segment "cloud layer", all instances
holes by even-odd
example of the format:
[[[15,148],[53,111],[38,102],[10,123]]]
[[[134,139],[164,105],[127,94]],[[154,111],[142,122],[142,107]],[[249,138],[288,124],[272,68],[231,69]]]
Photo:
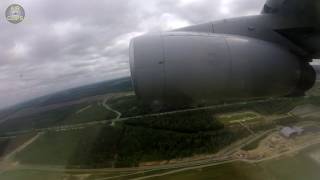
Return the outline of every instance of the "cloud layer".
[[[158,0],[92,0],[88,1],[84,0],[20,0],[16,1],[8,0],[1,0],[0,5],[0,12],[4,12],[10,4],[17,3],[23,6],[26,12],[26,17],[24,21],[16,25],[8,23],[4,16],[0,20],[0,85],[0,108],[12,105],[25,100],[68,88],[129,75],[128,54],[128,45],[131,38],[148,32],[167,30],[224,18],[245,15],[258,14],[265,0]]]

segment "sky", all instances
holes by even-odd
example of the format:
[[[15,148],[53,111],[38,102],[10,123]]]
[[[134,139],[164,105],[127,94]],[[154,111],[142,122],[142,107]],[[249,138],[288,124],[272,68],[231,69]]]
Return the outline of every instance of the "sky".
[[[158,32],[216,20],[226,18],[259,14],[261,10],[265,0],[66,0],[0,0],[0,9],[0,32],[0,109],[9,106],[37,97],[70,88],[121,77],[130,76],[128,53],[128,47],[131,38],[150,32]],[[6,9],[10,4],[19,4],[24,8],[26,15],[25,20],[18,24],[12,24],[7,21],[4,14]]]

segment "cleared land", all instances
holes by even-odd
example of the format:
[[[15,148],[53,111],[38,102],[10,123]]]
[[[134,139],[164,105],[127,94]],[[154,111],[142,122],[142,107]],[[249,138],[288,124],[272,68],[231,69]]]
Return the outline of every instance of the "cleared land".
[[[221,122],[225,124],[230,124],[242,122],[253,121],[258,121],[262,118],[260,114],[253,112],[248,112],[244,111],[246,112],[241,112],[225,114],[219,115],[215,117]]]

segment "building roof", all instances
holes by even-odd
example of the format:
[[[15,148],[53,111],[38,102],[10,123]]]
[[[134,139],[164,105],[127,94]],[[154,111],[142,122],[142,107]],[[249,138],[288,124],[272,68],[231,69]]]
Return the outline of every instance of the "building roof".
[[[287,138],[292,136],[293,135],[297,134],[298,135],[302,134],[304,130],[302,129],[304,128],[298,127],[285,127],[283,128],[282,128],[280,132],[283,136],[287,137]]]

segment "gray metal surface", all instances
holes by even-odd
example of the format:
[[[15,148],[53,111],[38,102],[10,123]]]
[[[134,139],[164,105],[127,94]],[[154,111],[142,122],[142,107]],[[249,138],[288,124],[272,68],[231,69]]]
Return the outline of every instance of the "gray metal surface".
[[[162,37],[159,35],[149,35],[140,37],[131,42],[130,49],[130,60],[131,74],[135,91],[138,96],[143,98],[147,100],[151,99],[155,101],[163,98],[163,91],[164,91],[163,87],[165,76],[164,70],[164,66],[163,47]]]
[[[152,34],[141,36],[132,40],[130,50],[130,64],[133,82],[137,95],[147,103],[156,104],[184,105],[238,99],[250,99],[291,95],[303,95],[305,91],[312,87],[315,81],[315,73],[313,69],[308,63],[314,58],[320,58],[320,32],[318,26],[317,16],[310,18],[318,10],[309,6],[316,4],[314,0],[268,0],[261,15],[228,19],[182,28],[159,34]],[[305,12],[303,15],[298,13]],[[309,8],[310,12],[305,10]]]
[[[263,15],[264,14],[275,14],[283,16],[291,16],[300,17],[302,16],[310,18],[314,18],[318,15],[319,8],[319,4],[320,2],[317,0],[267,0],[262,10]]]
[[[266,97],[273,96],[283,96],[291,93],[295,89],[300,77],[300,71],[299,60],[297,57],[276,45],[268,42],[242,36],[224,35],[219,35],[203,33],[197,33],[172,32],[159,35],[152,35],[140,37],[133,40],[134,48],[134,55],[131,59],[132,69],[136,91],[138,96],[149,103],[158,102],[175,104],[212,102],[227,99],[245,99]],[[254,51],[247,51],[251,49]]]

